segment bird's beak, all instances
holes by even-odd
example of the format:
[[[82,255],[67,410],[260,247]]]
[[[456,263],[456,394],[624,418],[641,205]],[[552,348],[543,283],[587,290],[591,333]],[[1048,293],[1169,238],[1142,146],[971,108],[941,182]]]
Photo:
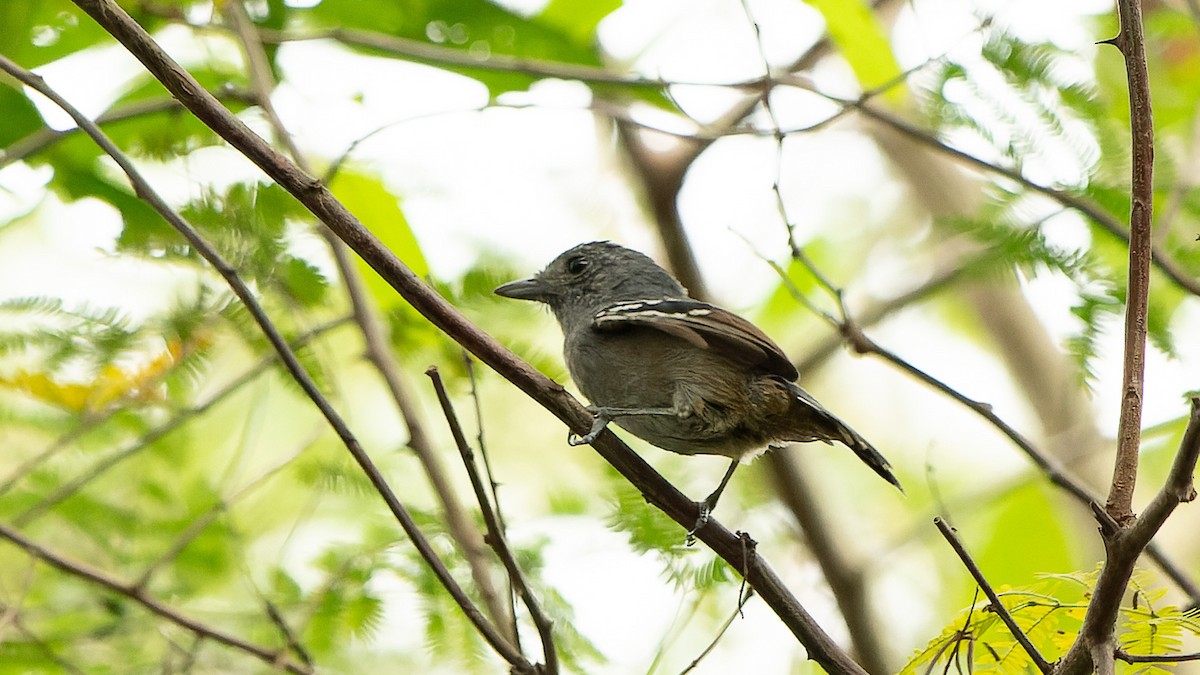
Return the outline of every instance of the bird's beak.
[[[493,291],[498,295],[510,298],[545,302],[550,295],[549,288],[544,282],[534,276],[533,278],[515,281],[501,285]]]

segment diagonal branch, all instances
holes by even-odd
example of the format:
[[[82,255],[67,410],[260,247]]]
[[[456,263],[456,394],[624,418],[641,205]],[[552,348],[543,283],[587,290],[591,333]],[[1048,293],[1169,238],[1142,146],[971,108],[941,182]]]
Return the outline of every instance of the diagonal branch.
[[[251,655],[272,666],[301,675],[310,675],[313,671],[308,667],[297,663],[285,654],[250,642],[231,634],[219,630],[197,620],[186,616],[158,600],[146,594],[142,587],[123,583],[81,562],[71,560],[36,543],[5,524],[0,524],[0,537],[16,545],[32,557],[42,561],[63,572],[85,580],[136,602],[151,612],[202,637],[228,646]]]
[[[367,360],[379,374],[392,398],[409,434],[408,445],[416,456],[442,509],[448,531],[463,553],[482,601],[493,621],[506,631],[513,620],[493,582],[484,544],[447,478],[446,471],[425,433],[425,425],[396,357],[389,347],[386,328],[371,301],[362,277],[344,243],[322,225],[318,230],[329,246],[337,271],[343,282],[353,310],[354,318],[364,338]],[[279,143],[304,171],[312,170],[275,109],[270,96],[276,82],[258,33],[240,0],[226,3],[225,9],[245,55],[255,101],[263,110]],[[505,636],[519,646],[519,635],[509,631]]]
[[[499,519],[477,467],[473,451],[464,434],[440,374],[435,366],[425,371],[432,381],[439,401],[468,474],[488,532],[488,541],[502,561],[511,581],[527,607],[541,639],[547,672],[558,673],[557,652],[553,638],[552,623],[535,596],[508,543]]]
[[[79,127],[58,130],[45,127],[14,141],[0,152],[0,168],[24,159],[52,145],[63,138],[79,132]],[[165,112],[183,113],[184,107],[177,101],[169,97],[134,102],[108,110],[97,117],[95,123],[101,126]],[[215,95],[221,100],[251,102],[251,96],[242,90],[222,88]]]
[[[1068,493],[1081,503],[1090,507],[1105,527],[1116,530],[1116,524],[1098,504],[1099,497],[1095,495],[1079,480],[1072,475],[1054,458],[1035,445],[1020,432],[997,415],[990,404],[971,398],[877,343],[863,332],[860,324],[842,308],[842,318],[838,318],[823,312],[816,312],[832,324],[857,353],[875,355],[961,404],[985,419],[1025,453],[1052,484]],[[1151,540],[1144,548],[1149,557],[1194,601],[1200,598],[1200,590],[1192,579]],[[788,291],[801,302],[808,302],[777,265],[772,265]],[[825,280],[825,287],[836,299],[842,295],[842,290]],[[797,258],[809,267],[817,278],[825,278],[806,257]]]
[[[432,323],[575,430],[583,434],[591,425],[591,415],[561,387],[528,365],[478,327],[422,281],[358,221],[320,182],[298,168],[232,115],[159,47],[144,29],[111,0],[73,0],[79,6],[127,48],[161,83],[199,118],[287,190],[364,259],[416,309]],[[861,673],[865,672],[828,636],[788,590],[782,581],[757,553],[746,555],[743,541],[714,520],[698,534],[717,554],[744,572],[749,582],[807,649],[810,656],[831,673]],[[683,527],[691,528],[698,515],[698,506],[670,484],[610,432],[604,432],[592,447],[640,490],[647,499]]]
[[[599,67],[500,54],[494,54],[482,60],[467,51],[393,36],[384,33],[354,29],[333,28],[328,30],[303,32],[260,29],[261,40],[268,43],[280,43],[296,41],[331,40],[362,49],[386,53],[441,67],[449,66],[482,70],[519,73],[533,77],[568,79],[594,84],[606,84],[657,89],[681,82],[670,82],[657,78],[647,78],[634,73],[616,72]],[[754,87],[755,83],[751,81],[720,84],[697,82],[692,84],[731,87]]]
[[[278,354],[291,375],[324,416],[387,505],[422,557],[479,632],[502,657],[519,670],[531,670],[532,666],[493,626],[454,579],[374,463],[341,417],[325,397],[245,282],[215,248],[157,194],[132,163],[93,122],[46,84],[41,78],[0,55],[0,69],[48,98],[65,111],[118,165],[129,179],[136,193],[161,215],[222,277],[242,302]],[[190,80],[190,88],[220,106],[195,80]],[[254,136],[274,158],[286,161],[259,138]],[[132,19],[113,4],[104,9],[120,13],[132,23]],[[162,52],[162,59],[171,60]]]
[[[1127,228],[1103,208],[1088,198],[1063,190],[1043,185],[1029,179],[1017,170],[994,164],[948,145],[931,134],[880,109],[863,101],[849,101],[825,94],[806,81],[794,77],[786,79],[786,83],[818,94],[841,105],[846,106],[912,140],[987,172],[1002,176],[1085,215],[1109,233],[1125,241],[1130,241],[1131,233]],[[1150,245],[1152,263],[1176,285],[1194,295],[1200,295],[1200,280],[1191,276],[1160,247]]]
[[[941,518],[934,518],[934,524],[956,553],[991,603],[991,607],[1041,672],[1048,675],[1053,668],[1033,645],[1027,635],[1021,629],[1006,607],[1005,608],[997,594],[955,533],[954,529]]]

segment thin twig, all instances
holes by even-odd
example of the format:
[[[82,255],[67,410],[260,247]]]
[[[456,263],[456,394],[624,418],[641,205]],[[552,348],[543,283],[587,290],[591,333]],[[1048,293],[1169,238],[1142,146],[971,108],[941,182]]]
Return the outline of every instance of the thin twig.
[[[1179,504],[1192,501],[1197,497],[1194,485],[1194,472],[1200,452],[1200,396],[1193,395],[1190,400],[1191,410],[1188,424],[1166,482],[1159,492],[1146,507],[1136,523],[1131,528],[1131,537],[1148,541]]]
[[[371,302],[368,291],[346,245],[324,225],[319,225],[319,232],[327,243],[352,305],[355,320],[364,336],[367,359],[383,380],[409,433],[409,446],[417,457],[442,508],[449,533],[463,553],[481,598],[492,620],[506,630],[513,621],[493,584],[492,571],[486,563],[486,551],[450,484],[443,466],[426,435],[418,406],[414,404],[398,362],[389,346],[383,323]],[[264,110],[276,138],[301,169],[311,173],[311,167],[275,110],[270,96],[276,84],[266,53],[255,26],[247,14],[242,1],[225,2],[224,8],[245,55],[252,89],[259,105]],[[514,631],[505,635],[519,651],[519,635]]]
[[[503,563],[511,581],[529,611],[541,640],[547,673],[558,673],[557,651],[553,639],[553,622],[545,613],[530,587],[508,543],[475,462],[474,454],[464,434],[437,367],[431,367],[425,371],[432,381],[439,402],[467,472],[481,510],[488,533],[487,540]]]
[[[848,107],[914,141],[988,172],[1007,178],[1033,191],[1044,195],[1071,209],[1082,213],[1111,234],[1126,242],[1130,241],[1130,234],[1124,225],[1092,200],[1067,191],[1042,185],[1026,177],[1018,170],[995,164],[948,145],[930,133],[868,103],[864,100],[847,100],[824,93],[805,80],[785,76],[781,81],[817,94],[840,105]],[[1191,276],[1163,248],[1152,246],[1152,264],[1176,285],[1194,295],[1200,295],[1200,280]]]
[[[272,352],[201,403],[176,413],[169,419],[141,436],[124,448],[97,461],[75,479],[61,485],[53,492],[40,500],[14,518],[13,523],[22,527],[36,520],[58,504],[69,498],[90,483],[128,459],[140,453],[190,420],[201,415],[242,388],[262,374],[280,358],[277,352]],[[349,322],[349,316],[315,328],[291,342],[292,349],[298,349],[331,330]]]
[[[862,332],[860,326],[851,319],[840,320],[823,311],[814,310],[814,314],[827,320],[860,353],[879,357],[978,414],[1006,436],[1027,456],[1050,482],[1090,508],[1106,527],[1115,527],[1115,523],[1099,504],[1100,496],[1093,493],[1080,481],[1074,477],[1050,455],[1044,452],[995,413],[991,405],[971,398],[880,345]],[[1152,541],[1145,548],[1145,552],[1174,583],[1196,603],[1200,603],[1200,588],[1178,564],[1171,560],[1161,548]],[[785,288],[805,306],[813,307],[812,303],[792,284],[778,264],[766,261],[778,273]],[[835,297],[840,297],[840,289],[833,289]],[[937,288],[943,282],[939,281],[933,285]],[[946,283],[954,276],[948,275]]]
[[[149,565],[132,585],[137,588],[147,587],[155,573],[180,555],[197,537],[223,514],[228,513],[231,506],[252,493],[281,471],[287,468],[302,455],[304,450],[311,445],[311,441],[303,444],[300,450],[254,478],[227,497],[220,499],[205,512],[193,520],[176,538],[172,544]]]
[[[213,246],[163,200],[144,178],[129,158],[86,116],[64,99],[41,78],[0,55],[0,68],[48,98],[70,115],[81,128],[115,161],[131,182],[136,194],[158,212],[222,277],[242,302],[278,354],[291,375],[329,423],[387,505],[422,557],[487,642],[507,661],[516,668],[529,669],[533,668],[492,625],[452,576],[376,466],[339,414],[324,396],[245,282]],[[91,9],[109,17],[119,14],[132,21],[121,9],[105,0],[100,0],[95,4],[81,3],[85,10]],[[210,96],[193,81],[195,91]]]
[[[1052,669],[1051,665],[1037,650],[1009,612],[984,576],[951,527],[940,518],[934,518],[934,524],[953,549],[990,601],[992,609],[1006,626],[1011,634],[1028,654],[1033,662],[1041,672],[1048,675]]]
[[[79,127],[58,130],[44,127],[14,141],[0,152],[0,168],[21,160],[51,146],[60,140],[80,131]],[[104,112],[95,119],[96,124],[102,126],[112,123],[130,120],[163,112],[176,112],[183,113],[187,110],[174,98],[163,98],[132,102]],[[248,102],[252,99],[249,94],[242,90],[224,86],[213,94],[222,101],[235,101]]]
[[[75,675],[85,675],[85,671],[59,654],[44,640],[26,626],[17,607],[0,604],[0,628],[5,628],[10,625],[29,643],[33,645],[65,672]],[[6,639],[4,643],[14,642]]]
[[[929,664],[925,671],[925,675],[931,675],[938,662],[947,650],[951,651],[942,675],[947,675],[951,664],[958,665],[961,653],[961,645],[964,641],[968,642],[968,673],[972,672],[974,637],[971,633],[970,628],[974,612],[978,603],[978,598],[980,591],[980,587],[976,585],[973,593],[973,597],[962,628],[958,630],[942,644],[929,660]]]
[[[593,83],[659,89],[678,84],[740,88],[754,88],[760,85],[755,80],[723,83],[703,82],[670,82],[657,78],[647,78],[634,73],[620,73],[592,66],[497,54],[481,59],[467,51],[370,31],[340,28],[309,32],[277,31],[259,28],[261,39],[269,44],[296,41],[331,40],[355,47],[366,48],[441,67],[456,67],[489,71],[514,72],[537,78],[558,78]]]
[[[696,657],[691,663],[680,672],[680,675],[685,675],[691,672],[699,666],[700,662],[712,652],[736,619],[743,615],[743,609],[747,602],[754,596],[753,589],[751,589],[739,598],[738,605],[722,624],[717,633],[705,648]]]
[[[506,537],[508,532],[507,524],[499,501],[498,492],[499,485],[491,465],[490,458],[484,438],[484,427],[481,401],[477,385],[473,359],[468,351],[462,350],[461,354],[470,385],[470,393],[473,403],[477,435],[476,440],[487,480],[491,502],[500,532]],[[519,631],[516,610],[516,592],[510,579],[506,587],[507,603],[513,634],[519,636]]]
[[[288,649],[294,652],[303,663],[309,666],[313,666],[313,659],[301,642],[293,630],[274,603],[263,597],[264,603],[268,616],[283,636]]]
[[[473,360],[468,352],[464,350],[462,354],[464,366],[467,373],[470,386],[470,393],[473,403],[477,433],[476,440],[483,463],[485,473],[487,477],[490,494],[498,523],[502,532],[508,531],[499,500],[497,490],[499,485],[492,468],[484,437],[484,430],[482,408]]]
[[[297,663],[285,654],[250,642],[231,634],[223,632],[199,621],[186,616],[145,593],[141,588],[120,582],[101,571],[52,551],[25,537],[6,524],[0,523],[0,538],[6,539],[33,557],[67,574],[77,577],[134,601],[151,612],[198,635],[251,655],[270,665],[301,675],[309,675],[313,671],[306,666]]]
[[[1174,663],[1200,660],[1200,653],[1161,654],[1153,655],[1146,655],[1132,654],[1122,649],[1115,650],[1115,658],[1128,663]]]
[[[870,606],[867,585],[861,567],[852,564],[834,538],[807,481],[797,469],[795,458],[782,453],[771,453],[769,461],[777,480],[779,492],[794,515],[823,574],[834,593],[834,598],[849,633],[853,651],[869,672],[884,672],[888,670],[881,634]],[[759,103],[766,114],[774,145],[772,193],[778,213],[786,228],[788,246],[795,258],[807,261],[796,237],[796,222],[790,213],[782,191],[785,142],[788,137],[784,134],[771,100],[774,87],[770,64],[763,45],[761,28],[746,0],[742,0],[742,9],[753,30],[766,84],[760,92]],[[805,298],[805,302],[813,312],[821,312]],[[776,267],[777,272],[786,277],[784,270]]]

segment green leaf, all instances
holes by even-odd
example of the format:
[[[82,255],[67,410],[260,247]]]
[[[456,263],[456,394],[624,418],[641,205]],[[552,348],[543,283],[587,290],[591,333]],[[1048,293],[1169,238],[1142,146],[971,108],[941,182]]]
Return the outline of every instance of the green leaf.
[[[592,6],[579,1],[553,8],[544,20],[541,16],[527,18],[485,0],[403,0],[381,3],[364,0],[323,1],[311,9],[296,12],[302,19],[319,28],[353,28],[382,33],[470,53],[484,62],[491,53],[576,64],[599,66],[601,61],[589,34],[593,32],[600,12],[612,5],[610,0]],[[442,64],[433,59],[412,57],[412,60],[466,75],[486,84],[492,96],[508,91],[523,90],[540,77],[529,74]],[[567,12],[586,8],[574,18]]]
[[[1075,568],[1069,534],[1059,519],[1052,516],[1057,512],[1055,505],[1057,498],[1042,481],[1030,481],[1009,493],[998,503],[992,526],[984,529],[992,534],[984,548],[976,553],[979,562],[993,580],[1013,585],[1025,585],[1034,582],[1039,576],[1048,572],[1065,572]],[[1028,551],[1038,551],[1038,556],[1029,556]]]
[[[543,25],[556,28],[580,47],[593,47],[598,22],[622,5],[621,0],[551,0],[537,17],[537,21]]]
[[[663,561],[665,575],[680,588],[701,591],[732,582],[738,577],[728,564],[711,552],[684,545],[685,535],[681,527],[660,510],[649,505],[639,491],[626,481],[611,475],[610,481],[617,498],[616,508],[608,515],[609,528],[627,533],[632,549],[640,553],[653,552]]]
[[[330,187],[336,197],[390,250],[419,277],[428,278],[429,269],[419,244],[405,217],[400,205],[400,200],[387,189],[378,178],[359,173],[343,168],[336,176]],[[405,304],[397,292],[384,279],[359,257],[355,256],[355,260],[371,295],[379,308],[389,310]]]
[[[901,74],[901,70],[891,50],[890,43],[882,25],[868,4],[860,0],[805,0],[820,12],[825,20],[828,34],[857,77],[863,89],[869,91],[898,80]],[[892,103],[900,103],[905,96],[905,86],[891,87],[884,96]]]
[[[44,127],[43,120],[32,102],[18,90],[8,86],[0,86],[0,119],[5,120],[0,126],[0,147],[7,147],[17,140]],[[14,5],[23,3],[8,3]]]
[[[59,59],[110,39],[107,33],[80,9],[67,0],[41,0],[36,2],[13,1],[0,3],[0,52],[25,68],[33,68]]]

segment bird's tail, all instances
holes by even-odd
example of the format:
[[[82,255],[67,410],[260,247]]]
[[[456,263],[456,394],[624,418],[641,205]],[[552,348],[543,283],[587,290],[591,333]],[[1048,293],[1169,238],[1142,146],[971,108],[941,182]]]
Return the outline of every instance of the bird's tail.
[[[786,382],[788,387],[802,404],[809,408],[827,436],[820,440],[837,440],[854,452],[861,460],[880,476],[902,492],[902,486],[891,470],[890,464],[883,455],[874,448],[868,441],[829,411],[798,385],[792,382]]]

